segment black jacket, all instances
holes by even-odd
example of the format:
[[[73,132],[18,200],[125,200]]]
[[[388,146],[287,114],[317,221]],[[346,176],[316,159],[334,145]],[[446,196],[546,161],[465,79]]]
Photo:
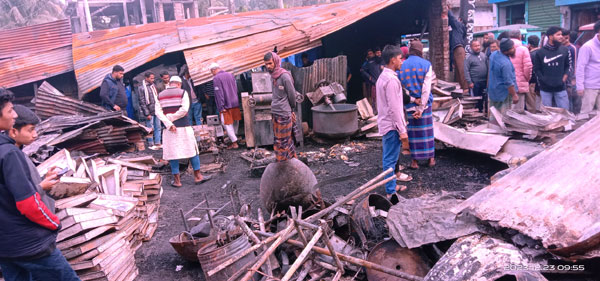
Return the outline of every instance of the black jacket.
[[[102,106],[109,110],[114,110],[114,105],[118,105],[122,110],[126,109],[128,103],[124,85],[122,81],[114,79],[111,74],[107,74],[103,81],[101,85],[100,96],[102,102]]]
[[[568,75],[570,67],[570,53],[567,48],[561,45],[556,48],[548,45],[548,44],[536,51],[534,55],[533,68],[534,73],[537,77],[538,83],[540,90],[547,92],[559,92],[566,89],[563,79],[564,75]]]
[[[39,195],[31,176],[25,156],[12,139],[5,134],[0,133],[0,259],[17,260],[27,260],[48,256],[55,248],[56,237],[59,226],[56,216],[50,213],[46,206],[39,199]],[[55,230],[51,230],[39,224],[52,224]]]
[[[382,71],[383,67],[383,61],[381,57],[376,56],[366,61],[361,68],[361,74],[365,80],[370,85],[375,85],[378,78]]]
[[[138,88],[137,91],[137,97],[139,101],[140,113],[143,116],[140,116],[140,120],[146,120],[146,117],[155,115],[155,100],[153,92],[150,87],[155,85],[146,85],[145,79]],[[145,94],[147,90],[148,96],[148,100],[146,100],[146,96]],[[159,93],[155,86],[156,94],[157,96]]]
[[[196,102],[200,103],[204,103],[206,100],[205,96],[198,90],[198,87],[195,87],[193,81],[194,80],[189,79],[196,95],[198,101]],[[182,80],[182,84],[181,88],[185,90],[188,94],[190,99],[190,104],[194,103],[193,102],[192,98],[191,89],[188,83],[187,79],[183,78]]]

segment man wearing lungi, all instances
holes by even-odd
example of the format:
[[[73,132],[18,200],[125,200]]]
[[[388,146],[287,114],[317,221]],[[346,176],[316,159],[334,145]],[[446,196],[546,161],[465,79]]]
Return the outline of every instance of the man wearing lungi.
[[[402,86],[395,71],[399,70],[402,64],[402,51],[400,47],[387,45],[384,49],[382,57],[385,65],[384,69],[377,80],[376,85],[378,117],[377,120],[379,133],[383,136],[382,141],[383,150],[382,159],[384,171],[390,168],[395,168],[397,163],[401,146],[401,139],[407,139],[407,135],[406,122],[404,118],[403,105]],[[398,191],[404,189],[397,186],[396,181],[391,181],[385,184],[385,188],[388,198]],[[385,178],[392,177],[389,173]]]
[[[264,55],[265,66],[270,73],[273,81],[273,93],[271,105],[274,135],[274,149],[277,162],[282,162],[297,157],[294,142],[294,137],[296,129],[296,117],[294,111],[296,107],[296,102],[295,98],[296,94],[293,78],[290,72],[281,67],[281,59],[275,52],[270,52]]]
[[[223,71],[217,63],[213,63],[208,67],[214,77],[213,79],[214,91],[216,105],[228,136],[232,143],[227,147],[231,149],[237,149],[238,147],[237,138],[234,132],[238,129],[239,120],[241,120],[241,113],[239,107],[238,93],[236,80],[234,76],[230,73]]]
[[[407,89],[411,97],[418,101],[409,103],[405,107],[407,112],[408,126],[408,137],[412,161],[410,167],[413,169],[419,169],[418,160],[429,160],[428,165],[431,167],[435,166],[435,148],[432,109],[433,96],[431,93],[432,83],[435,78],[435,74],[432,69],[432,66],[430,62],[422,58],[423,52],[423,45],[420,41],[416,40],[411,42],[409,49],[409,56],[402,65],[399,76],[402,86]]]
[[[195,136],[189,120],[187,116],[190,105],[190,99],[185,90],[181,89],[182,81],[180,77],[176,76],[172,76],[168,85],[165,90],[159,93],[155,105],[155,114],[162,122],[166,128],[163,132],[163,159],[168,160],[171,168],[174,179],[171,184],[174,188],[182,186],[179,170],[179,159],[190,159],[194,172],[194,180],[197,185],[211,179],[211,177],[203,177],[200,171],[200,165],[199,152]]]

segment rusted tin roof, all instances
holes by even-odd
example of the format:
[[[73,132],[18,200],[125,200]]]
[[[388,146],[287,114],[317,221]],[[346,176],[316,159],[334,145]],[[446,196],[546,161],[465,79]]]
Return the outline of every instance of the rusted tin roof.
[[[70,26],[68,19],[48,23],[15,29],[0,31],[0,73],[0,86],[9,88],[54,76],[73,70],[73,64],[71,48],[72,37]]]
[[[600,172],[600,151],[597,146],[600,141],[600,116],[597,116],[547,150],[542,152],[512,172],[480,191],[452,210],[457,213],[462,211],[470,213],[482,220],[496,222],[501,226],[517,230],[536,240],[541,240],[545,248],[560,256],[571,257],[576,255],[591,256],[600,256],[599,251],[589,251],[600,247],[600,210],[597,205],[600,200]]]
[[[184,50],[186,60],[196,84],[202,83],[212,79],[206,68],[210,61],[218,61],[224,69],[237,74],[262,64],[262,55],[276,45],[284,57],[313,48],[321,44],[319,39],[401,0],[378,0],[366,1],[354,0],[338,3],[297,8],[250,12],[237,14],[148,24],[77,34],[73,35],[73,57],[75,72],[80,91],[80,96],[100,86],[102,80],[115,64],[120,64],[127,70],[140,66],[167,53]]]

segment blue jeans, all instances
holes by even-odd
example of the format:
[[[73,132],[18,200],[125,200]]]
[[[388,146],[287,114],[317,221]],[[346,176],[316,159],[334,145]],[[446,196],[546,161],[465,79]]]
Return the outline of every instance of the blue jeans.
[[[173,175],[178,174],[180,173],[179,168],[179,160],[169,160],[169,162],[171,169]],[[194,171],[200,170],[200,162],[199,155],[197,155],[189,159],[192,165]]]
[[[196,125],[201,125],[202,123],[202,104],[198,102],[196,103],[191,103],[190,106],[188,113],[188,118],[191,126]]]
[[[80,281],[80,280],[67,261],[64,257],[59,249],[55,249],[49,256],[29,261],[4,261],[0,260],[0,268],[2,269],[2,273],[6,281],[28,281],[33,280],[56,281]]]
[[[549,107],[553,107],[553,100],[556,107],[557,107],[569,110],[569,98],[566,90],[565,90],[558,92],[546,92],[542,90],[540,92],[543,105]]]
[[[383,149],[382,161],[383,163],[383,169],[384,171],[390,168],[395,169],[398,160],[401,147],[401,142],[398,131],[393,130],[385,134],[382,139]],[[396,181],[390,181],[385,184],[385,189],[387,194],[392,194],[396,192]],[[393,176],[393,172],[385,176],[386,179]]]
[[[162,130],[161,126],[161,122],[159,118],[155,116],[152,116],[151,120],[146,120],[145,122],[145,126],[151,128],[153,128],[153,137],[151,136],[147,138],[148,144],[151,145],[156,145],[161,144],[162,138],[161,132]]]

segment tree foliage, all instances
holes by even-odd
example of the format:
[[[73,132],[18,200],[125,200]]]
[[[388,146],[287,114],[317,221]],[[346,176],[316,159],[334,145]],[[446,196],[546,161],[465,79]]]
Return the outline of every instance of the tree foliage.
[[[65,5],[59,0],[0,0],[0,29],[8,29],[44,23],[59,20],[65,18]]]

